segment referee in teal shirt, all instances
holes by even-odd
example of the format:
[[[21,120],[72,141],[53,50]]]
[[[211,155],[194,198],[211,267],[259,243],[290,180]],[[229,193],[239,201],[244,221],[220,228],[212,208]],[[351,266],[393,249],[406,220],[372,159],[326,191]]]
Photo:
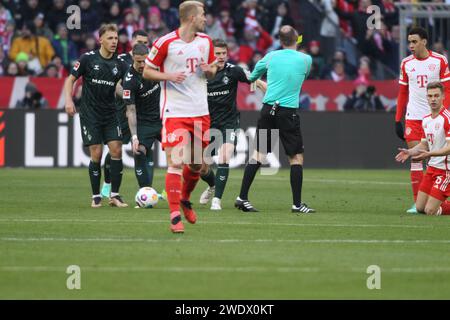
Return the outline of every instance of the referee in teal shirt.
[[[235,203],[235,207],[246,212],[257,212],[248,199],[248,192],[256,174],[261,165],[261,161],[270,150],[271,142],[271,130],[278,129],[279,137],[287,155],[291,166],[290,175],[290,180],[293,199],[293,205],[291,211],[297,213],[312,213],[316,211],[301,201],[301,195],[303,176],[303,141],[300,126],[300,121],[298,112],[300,91],[303,83],[308,76],[311,68],[312,58],[308,55],[296,51],[298,33],[293,27],[285,25],[280,29],[279,36],[282,50],[272,51],[257,63],[249,79],[253,83],[267,71],[267,90],[263,99],[263,105],[258,122],[256,135],[257,141],[257,148],[250,161],[246,165],[242,182],[240,194]],[[266,130],[267,134],[263,133],[262,129]],[[266,146],[265,150],[261,149]]]

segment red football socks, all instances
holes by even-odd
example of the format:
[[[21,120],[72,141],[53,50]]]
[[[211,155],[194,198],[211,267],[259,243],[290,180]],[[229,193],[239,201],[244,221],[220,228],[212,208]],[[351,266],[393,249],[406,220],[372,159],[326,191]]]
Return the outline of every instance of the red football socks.
[[[445,200],[447,201],[442,202],[441,207],[442,210],[441,215],[450,215],[450,201],[449,201]]]
[[[192,172],[188,165],[184,165],[183,170],[183,177],[184,181],[182,187],[182,191],[181,196],[183,200],[189,200],[190,196],[196,185],[200,177],[200,172]]]
[[[413,190],[414,202],[416,201],[418,192],[419,192],[419,188],[423,177],[423,168],[422,163],[412,162],[411,165],[411,169],[410,174],[412,190]]]
[[[169,171],[166,175],[166,188],[168,204],[169,204],[170,212],[180,211],[180,205],[181,183],[181,175],[176,173],[169,173]]]

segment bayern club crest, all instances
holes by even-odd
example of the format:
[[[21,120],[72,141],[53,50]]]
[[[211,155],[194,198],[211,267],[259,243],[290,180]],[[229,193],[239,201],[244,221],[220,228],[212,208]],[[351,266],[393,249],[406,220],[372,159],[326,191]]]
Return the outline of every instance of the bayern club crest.
[[[176,141],[177,137],[175,133],[169,133],[167,136],[167,141],[170,143],[172,143]]]
[[[407,127],[405,131],[405,133],[406,135],[410,135],[412,131],[411,127]]]
[[[428,67],[430,71],[434,71],[436,69],[436,65],[435,64],[432,64],[428,65]]]

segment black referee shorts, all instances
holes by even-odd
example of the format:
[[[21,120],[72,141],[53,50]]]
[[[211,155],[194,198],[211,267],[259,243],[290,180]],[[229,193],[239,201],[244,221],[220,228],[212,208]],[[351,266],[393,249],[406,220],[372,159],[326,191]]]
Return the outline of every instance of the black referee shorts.
[[[260,117],[257,124],[256,137],[256,147],[258,152],[267,153],[273,152],[271,150],[272,139],[271,138],[273,129],[278,129],[279,135],[279,139],[281,140],[287,156],[293,156],[304,152],[303,140],[300,127],[300,119],[296,108],[278,107],[273,115],[272,106],[264,103],[260,113]]]

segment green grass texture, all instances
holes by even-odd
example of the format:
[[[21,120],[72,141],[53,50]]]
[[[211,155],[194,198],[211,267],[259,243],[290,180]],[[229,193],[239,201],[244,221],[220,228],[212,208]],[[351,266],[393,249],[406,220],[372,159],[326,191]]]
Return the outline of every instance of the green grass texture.
[[[121,192],[129,208],[112,208],[103,200],[104,207],[97,209],[90,208],[90,187],[87,169],[0,169],[0,299],[293,299],[450,299],[450,216],[432,217],[404,212],[413,204],[408,170],[314,170],[304,169],[303,200],[318,212],[310,215],[291,213],[292,200],[289,179],[289,170],[281,170],[275,175],[257,175],[249,194],[250,200],[260,213],[244,213],[234,208],[234,201],[239,192],[243,170],[231,169],[220,212],[209,211],[209,206],[198,205],[198,198],[207,185],[200,180],[191,198],[199,219],[194,226],[185,222],[185,234],[172,234],[169,230],[169,215],[167,202],[161,200],[154,209],[134,209],[134,196],[138,188],[133,170],[125,169]],[[67,268],[72,265],[79,266],[81,289],[69,290]],[[366,271],[373,264],[380,268],[380,289],[368,289],[367,282],[371,274]],[[154,186],[159,192],[164,186],[164,169],[155,170]]]

